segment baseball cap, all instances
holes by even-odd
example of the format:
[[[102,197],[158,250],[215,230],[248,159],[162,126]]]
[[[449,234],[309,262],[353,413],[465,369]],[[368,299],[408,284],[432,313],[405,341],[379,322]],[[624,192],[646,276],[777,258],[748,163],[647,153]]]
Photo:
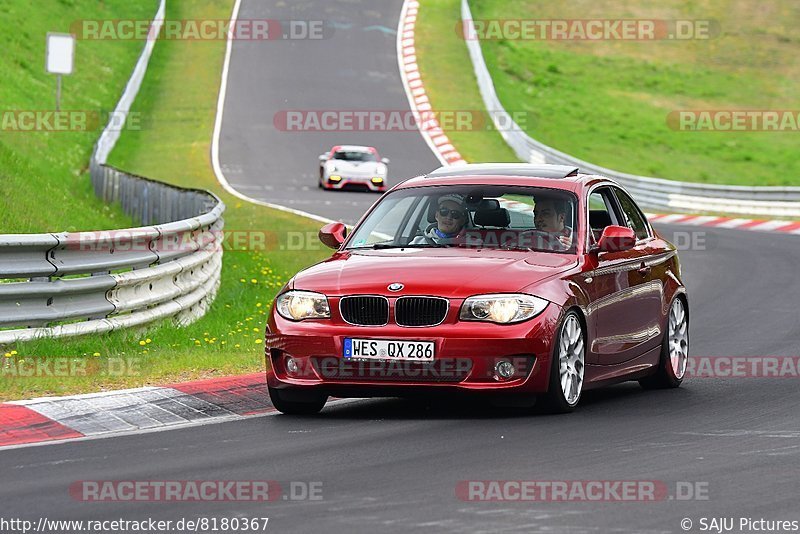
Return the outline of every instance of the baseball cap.
[[[450,201],[455,203],[459,205],[460,207],[465,208],[465,200],[463,196],[459,194],[446,194],[438,198],[437,203],[439,205],[446,201]]]

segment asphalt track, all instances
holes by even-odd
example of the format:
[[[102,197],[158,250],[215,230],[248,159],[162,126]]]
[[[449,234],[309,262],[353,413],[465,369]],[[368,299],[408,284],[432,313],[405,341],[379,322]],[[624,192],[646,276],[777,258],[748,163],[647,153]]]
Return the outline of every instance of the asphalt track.
[[[396,32],[402,0],[331,1],[327,0],[281,2],[245,0],[240,7],[239,19],[325,20],[327,24],[323,40],[253,41],[236,41],[231,57],[227,92],[219,143],[221,168],[229,183],[241,193],[254,198],[353,224],[379,196],[374,193],[318,190],[318,155],[340,144],[362,144],[376,147],[381,155],[390,159],[388,185],[435,169],[441,165],[417,131],[288,131],[276,125],[285,111],[317,112],[334,110],[405,111],[410,110],[397,65]]]
[[[355,401],[331,406],[312,419],[276,415],[162,432],[0,451],[2,517],[69,519],[179,519],[183,517],[270,517],[270,532],[470,531],[475,532],[682,532],[680,520],[690,518],[698,532],[700,517],[753,518],[799,520],[797,496],[800,485],[800,427],[797,378],[692,379],[677,390],[646,392],[632,383],[586,394],[577,412],[566,416],[533,416],[471,404],[435,404],[427,407],[396,399]],[[351,219],[375,199],[367,194],[319,193],[313,185],[317,153],[340,140],[335,135],[311,134],[298,137],[271,131],[271,114],[287,106],[342,108],[404,105],[394,54],[394,35],[351,29],[316,47],[308,43],[235,43],[221,150],[227,178],[245,194],[334,218]],[[684,243],[694,236],[697,245],[681,252],[691,309],[691,355],[696,356],[740,356],[797,355],[800,332],[796,303],[800,288],[796,269],[799,248],[796,236],[662,225],[665,236]],[[220,480],[322,481],[324,497],[321,501],[256,503],[78,502],[69,496],[68,485],[79,480]],[[696,483],[708,489],[708,500],[667,500],[656,502],[465,502],[456,497],[457,483],[468,480],[656,480],[665,482],[674,495],[677,481]],[[286,2],[282,12],[256,0],[243,2],[241,17],[306,18],[316,17],[395,28],[401,2],[359,2]],[[379,146],[399,169],[412,174],[438,165],[422,140],[406,134],[383,134]],[[327,58],[348,58],[351,51],[361,51],[340,77],[323,68]],[[350,77],[358,89],[342,90]],[[354,135],[345,142],[367,141]]]

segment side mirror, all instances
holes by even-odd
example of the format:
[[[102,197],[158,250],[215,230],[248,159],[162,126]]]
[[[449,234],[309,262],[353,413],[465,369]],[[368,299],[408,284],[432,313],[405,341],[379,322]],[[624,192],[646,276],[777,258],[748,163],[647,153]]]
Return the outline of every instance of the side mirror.
[[[383,157],[382,159],[381,157],[381,162],[386,165],[388,165],[390,162],[389,158]]]
[[[318,235],[321,242],[332,249],[338,249],[341,245],[344,242],[347,230],[346,226],[340,222],[334,222],[326,225],[321,228]]]
[[[327,161],[328,157],[327,154],[322,154],[318,156],[318,158],[320,162],[323,162]]]
[[[598,244],[598,250],[604,252],[623,251],[632,249],[635,245],[636,241],[636,237],[634,232],[631,228],[613,225],[608,225],[603,231]]]

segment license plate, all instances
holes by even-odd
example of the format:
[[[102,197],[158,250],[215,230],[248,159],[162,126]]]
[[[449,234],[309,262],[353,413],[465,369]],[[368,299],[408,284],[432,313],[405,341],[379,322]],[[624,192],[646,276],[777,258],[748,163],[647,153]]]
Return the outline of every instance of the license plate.
[[[407,360],[425,362],[434,361],[434,342],[428,341],[387,340],[344,338],[343,358],[348,359]]]

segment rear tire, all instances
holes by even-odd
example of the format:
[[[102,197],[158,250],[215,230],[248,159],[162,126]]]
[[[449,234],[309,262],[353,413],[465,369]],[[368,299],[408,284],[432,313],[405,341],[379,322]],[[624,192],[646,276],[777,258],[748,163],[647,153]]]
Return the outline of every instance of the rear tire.
[[[328,397],[319,393],[295,390],[282,390],[269,387],[268,392],[273,405],[278,411],[288,415],[311,415],[319,413],[326,404]]]
[[[670,307],[666,330],[662,342],[660,358],[657,371],[652,375],[640,380],[640,385],[645,389],[663,389],[679,387],[683,380],[688,363],[688,346],[689,342],[688,331],[689,322],[685,304],[681,298],[676,297]]]
[[[586,338],[577,312],[571,311],[566,314],[554,340],[553,356],[551,362],[548,392],[541,399],[541,404],[537,403],[540,410],[546,413],[568,413],[573,411],[577,405],[581,396],[584,376]]]

